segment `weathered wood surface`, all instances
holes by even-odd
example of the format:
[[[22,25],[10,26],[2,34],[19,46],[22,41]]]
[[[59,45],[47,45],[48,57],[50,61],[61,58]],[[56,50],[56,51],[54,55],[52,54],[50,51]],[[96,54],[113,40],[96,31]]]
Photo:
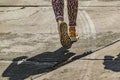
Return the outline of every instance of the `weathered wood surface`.
[[[94,0],[89,0],[91,1],[85,0],[79,1],[79,6],[84,6],[84,9],[83,7],[79,7],[77,22],[77,30],[80,37],[79,41],[73,44],[72,48],[68,51],[64,51],[64,50],[60,48],[61,46],[59,39],[59,36],[57,30],[57,26],[54,15],[50,0],[0,0],[0,5],[3,7],[0,7],[0,75],[0,80],[23,80],[27,78],[28,80],[32,78],[31,77],[35,79],[42,80],[41,78],[45,80],[50,80],[48,79],[44,79],[47,75],[49,79],[56,80],[71,80],[69,79],[76,80],[112,80],[120,80],[119,71],[120,73],[119,63],[118,59],[119,59],[120,42],[117,43],[107,47],[86,57],[81,56],[84,52],[97,50],[117,40],[119,41],[120,35],[120,23],[119,25],[120,17],[120,9],[119,4],[120,4],[119,0],[112,1]],[[47,72],[45,68],[50,68],[54,65],[59,62],[64,61],[71,57],[71,56],[78,60],[67,65],[66,66],[54,71],[40,78],[38,78],[40,74]],[[68,24],[67,11],[65,7],[65,20]],[[23,62],[27,56],[28,58],[26,59],[30,59],[33,61]],[[42,59],[48,60],[45,62],[38,61]],[[42,72],[40,71],[42,70],[44,71]],[[51,79],[51,76],[48,75],[52,75]],[[70,77],[73,76],[73,78]],[[113,58],[115,59],[110,59]],[[37,76],[32,76],[35,75]]]
[[[119,68],[120,62],[119,63],[120,59],[120,42],[117,43],[112,45],[105,48],[90,55],[86,57],[81,59],[82,58],[77,57],[78,59],[78,60],[71,63],[51,72],[40,77],[41,76],[36,76],[32,78],[35,80],[42,80],[46,79],[51,80],[107,80],[112,79],[119,80],[120,78],[120,66]]]
[[[41,6],[39,7],[44,6],[44,7],[47,6],[51,6],[51,0],[33,0],[35,1],[31,0],[1,0],[0,2],[0,6],[4,7],[13,6],[13,7],[20,6],[24,6],[29,7],[27,6],[31,7],[29,6],[33,7],[37,7]],[[79,6],[83,6],[83,7],[87,6],[91,7],[89,6],[96,6],[94,7],[99,6],[105,6],[103,7],[112,6],[120,6],[120,1],[119,0],[109,1],[105,1],[101,0],[103,1],[99,0],[83,0],[81,1],[79,0]]]

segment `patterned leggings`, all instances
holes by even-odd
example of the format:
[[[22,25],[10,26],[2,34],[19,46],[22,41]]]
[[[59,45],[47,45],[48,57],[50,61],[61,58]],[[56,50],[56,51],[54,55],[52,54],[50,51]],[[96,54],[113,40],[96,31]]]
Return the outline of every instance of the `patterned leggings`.
[[[78,9],[78,0],[67,0],[68,16],[69,20],[69,26],[76,26],[76,22]],[[52,0],[52,4],[53,8],[56,18],[56,20],[59,18],[63,18],[64,21],[64,0]]]

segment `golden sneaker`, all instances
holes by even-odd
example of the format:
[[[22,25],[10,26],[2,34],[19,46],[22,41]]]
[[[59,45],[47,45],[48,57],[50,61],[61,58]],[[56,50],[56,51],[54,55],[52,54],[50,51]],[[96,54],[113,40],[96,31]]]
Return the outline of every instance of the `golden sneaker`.
[[[69,49],[71,46],[72,45],[70,37],[69,37],[67,24],[65,22],[61,22],[60,25],[58,22],[58,30],[60,37],[60,41],[63,47]]]
[[[69,35],[72,42],[74,42],[78,41],[79,37],[77,33],[76,34],[76,30],[75,27],[70,27],[69,30]]]

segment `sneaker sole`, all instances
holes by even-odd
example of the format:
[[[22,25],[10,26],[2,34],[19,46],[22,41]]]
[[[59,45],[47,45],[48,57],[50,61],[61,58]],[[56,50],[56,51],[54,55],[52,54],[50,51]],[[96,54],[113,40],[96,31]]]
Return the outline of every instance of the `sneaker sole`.
[[[60,25],[60,40],[63,47],[67,48],[67,49],[71,47],[72,43],[71,44],[71,40],[68,34],[68,28],[66,23],[64,22],[63,21]]]
[[[79,37],[70,37],[71,41],[73,42],[77,42],[79,39]]]

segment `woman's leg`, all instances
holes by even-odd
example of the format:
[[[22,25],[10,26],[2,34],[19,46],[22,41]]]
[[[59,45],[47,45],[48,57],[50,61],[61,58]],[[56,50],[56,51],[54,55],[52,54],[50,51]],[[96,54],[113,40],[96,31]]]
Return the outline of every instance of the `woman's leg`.
[[[71,40],[68,34],[68,28],[66,23],[62,21],[64,21],[64,0],[52,0],[53,9],[55,14],[58,25],[58,31],[60,36],[60,40],[63,47],[68,48],[70,48],[71,44]]]
[[[52,4],[55,15],[57,21],[60,21],[58,20],[63,21],[64,19],[64,0],[52,0]]]
[[[79,38],[77,33],[76,32],[76,22],[78,10],[78,0],[67,0],[68,5],[67,3],[68,11],[69,25],[70,26],[69,30],[69,34],[71,39],[71,41],[76,42],[78,39]]]
[[[75,27],[76,26],[76,22],[78,10],[78,0],[67,0],[68,5],[67,3],[68,11],[69,25],[71,27]]]

